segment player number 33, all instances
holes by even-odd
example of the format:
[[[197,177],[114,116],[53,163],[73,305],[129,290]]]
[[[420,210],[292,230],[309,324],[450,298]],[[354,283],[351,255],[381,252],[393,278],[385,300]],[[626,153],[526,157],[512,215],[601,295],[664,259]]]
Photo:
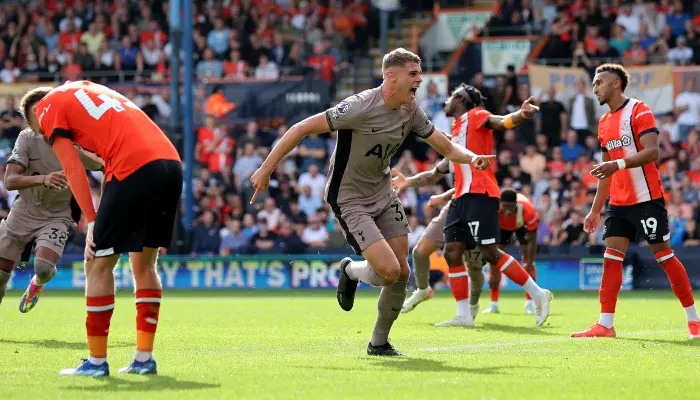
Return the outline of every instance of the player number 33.
[[[114,110],[117,112],[121,112],[125,110],[124,106],[137,110],[140,108],[130,101],[121,101],[106,94],[101,94],[97,97],[103,102],[98,106],[82,88],[74,93],[75,96],[91,117],[98,121],[108,110]]]

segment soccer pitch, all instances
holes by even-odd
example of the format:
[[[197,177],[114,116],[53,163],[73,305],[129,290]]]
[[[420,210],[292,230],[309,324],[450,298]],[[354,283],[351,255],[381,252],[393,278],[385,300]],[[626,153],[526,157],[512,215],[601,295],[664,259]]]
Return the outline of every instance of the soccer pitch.
[[[700,391],[700,340],[689,341],[682,308],[671,292],[621,292],[616,319],[617,339],[570,339],[570,332],[584,329],[597,320],[599,306],[596,293],[556,293],[549,321],[541,328],[534,327],[535,317],[524,315],[522,293],[502,293],[501,314],[477,316],[475,329],[431,327],[433,323],[453,317],[454,302],[446,291],[399,318],[391,335],[393,344],[408,357],[388,358],[367,357],[365,352],[376,314],[376,290],[362,290],[351,313],[342,312],[336,303],[334,291],[202,292],[165,291],[155,350],[160,376],[119,376],[116,371],[130,362],[135,342],[135,310],[132,293],[120,291],[111,327],[109,361],[112,374],[109,378],[57,377],[59,369],[78,366],[81,357],[86,357],[84,299],[81,292],[53,292],[48,289],[32,313],[22,314],[16,309],[21,292],[10,291],[0,307],[0,399],[163,399],[182,398],[205,399],[327,399],[332,398],[377,399],[582,399],[697,398]],[[482,309],[488,304],[488,291],[483,292]]]

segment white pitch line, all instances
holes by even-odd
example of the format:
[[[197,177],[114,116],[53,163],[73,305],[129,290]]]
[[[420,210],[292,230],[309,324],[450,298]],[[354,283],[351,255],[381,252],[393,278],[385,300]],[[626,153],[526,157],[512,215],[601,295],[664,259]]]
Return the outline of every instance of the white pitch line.
[[[479,349],[485,348],[504,347],[533,344],[570,341],[577,340],[581,340],[581,338],[561,337],[555,338],[534,340],[518,341],[507,342],[487,343],[469,345],[445,347],[429,348],[422,349],[421,351],[434,352]],[[643,336],[660,334],[686,332],[686,330],[674,329],[676,330],[643,331],[627,333],[622,336],[617,336],[621,338],[639,336]]]

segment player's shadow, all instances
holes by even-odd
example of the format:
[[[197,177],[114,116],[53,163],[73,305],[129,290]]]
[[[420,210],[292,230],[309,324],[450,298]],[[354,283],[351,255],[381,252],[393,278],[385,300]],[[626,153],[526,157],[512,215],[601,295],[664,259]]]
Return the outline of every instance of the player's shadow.
[[[520,326],[506,325],[488,322],[476,325],[476,329],[480,330],[493,331],[498,331],[508,333],[528,335],[544,335],[548,336],[557,335],[561,335],[556,333],[548,331],[546,326],[541,327],[531,326]]]
[[[523,366],[519,365],[505,366],[480,367],[472,368],[462,367],[451,365],[447,365],[442,361],[412,357],[403,357],[399,358],[391,358],[383,359],[371,362],[370,365],[377,367],[394,369],[404,371],[427,372],[460,372],[469,374],[484,375],[492,375],[507,374],[509,370],[526,368],[530,368],[533,366]],[[542,369],[547,367],[538,367]]]
[[[213,389],[222,386],[217,383],[210,383],[181,380],[171,377],[159,375],[148,375],[142,377],[140,381],[129,380],[112,377],[93,378],[94,380],[90,382],[91,386],[69,385],[62,388],[66,390],[108,392],[132,392],[155,391],[161,392],[167,390],[179,391],[180,390],[196,390]],[[104,384],[97,386],[92,386],[92,383],[96,381]],[[83,376],[79,379],[85,379]]]
[[[63,350],[87,350],[87,343],[83,341],[76,342],[53,339],[29,340],[18,340],[0,339],[0,344],[30,345],[39,348]],[[118,343],[110,343],[110,348],[120,348],[133,346],[133,344],[116,342]]]
[[[646,345],[661,344],[668,344],[677,346],[700,347],[700,340],[692,340],[690,339],[673,341],[675,340],[653,339],[642,338],[630,337],[619,337],[615,340],[623,340],[628,341],[637,342],[641,343],[644,348]]]

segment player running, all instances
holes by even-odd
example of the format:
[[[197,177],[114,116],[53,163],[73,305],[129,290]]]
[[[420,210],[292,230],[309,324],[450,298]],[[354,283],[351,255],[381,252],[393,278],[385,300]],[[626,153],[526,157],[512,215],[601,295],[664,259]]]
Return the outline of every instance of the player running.
[[[537,248],[537,230],[539,222],[535,206],[526,196],[511,189],[503,189],[501,193],[501,203],[499,221],[501,227],[499,245],[502,251],[506,246],[511,245],[514,235],[519,243],[524,267],[533,280],[536,280],[536,270],[535,263]],[[482,313],[499,313],[498,301],[500,293],[501,271],[496,268],[491,268],[489,280],[490,306]],[[535,313],[534,305],[530,295],[525,291],[525,312],[530,315]]]
[[[282,159],[306,136],[338,130],[338,140],[332,158],[325,196],[335,215],[348,242],[355,252],[363,256],[365,261],[342,260],[336,298],[342,310],[349,311],[353,308],[356,289],[359,281],[382,287],[378,302],[378,315],[367,351],[367,355],[390,356],[402,355],[388,341],[389,332],[401,309],[405,296],[410,270],[407,262],[409,225],[400,201],[391,187],[390,170],[391,159],[409,134],[414,133],[423,139],[445,157],[457,163],[472,163],[475,169],[486,169],[495,156],[476,155],[462,146],[453,144],[444,134],[436,130],[415,99],[416,91],[422,81],[419,56],[399,47],[385,55],[382,62],[383,85],[347,98],[331,109],[308,118],[290,128],[250,179],[256,191],[251,201],[255,201],[259,192],[268,189],[270,175]]]
[[[505,253],[498,247],[499,235],[499,205],[500,193],[493,169],[479,170],[466,165],[452,164],[455,176],[455,191],[448,211],[445,232],[445,257],[448,264],[450,287],[457,303],[457,315],[451,319],[435,326],[453,326],[472,327],[473,321],[470,311],[467,269],[462,259],[465,249],[479,247],[482,259],[499,269],[514,282],[523,287],[531,296],[535,305],[536,325],[541,326],[549,317],[552,294],[549,290],[540,288],[516,259]],[[447,101],[446,114],[455,118],[452,128],[452,141],[476,152],[490,152],[494,145],[493,130],[511,129],[517,126],[526,118],[533,118],[540,108],[530,104],[531,98],[526,100],[519,111],[503,116],[495,116],[483,108],[484,99],[479,90],[470,85],[462,84],[455,90]]]
[[[162,294],[162,288],[156,269],[158,249],[170,245],[176,212],[182,188],[182,165],[176,149],[154,122],[134,104],[120,94],[104,86],[87,81],[68,82],[54,89],[42,87],[31,90],[22,98],[21,111],[33,131],[43,134],[52,147],[65,172],[69,186],[88,223],[85,253],[88,359],[76,368],[61,370],[59,375],[109,376],[109,367],[106,359],[108,334],[114,306],[115,291],[113,269],[122,253],[129,253],[135,288],[137,316],[136,350],[133,361],[119,373],[154,374],[158,371],[152,353]],[[105,183],[98,212],[94,210],[88,180],[72,142],[94,152],[105,160]]]
[[[414,275],[417,287],[409,298],[405,300],[401,310],[402,313],[407,313],[415,309],[417,305],[432,298],[434,290],[429,286],[430,262],[430,256],[436,251],[444,247],[444,231],[450,199],[455,190],[453,189],[442,194],[432,196],[427,203],[432,207],[436,207],[447,202],[438,215],[432,219],[414,247],[412,253]],[[432,169],[407,178],[396,169],[392,170],[393,174],[392,185],[398,194],[409,187],[421,187],[435,184],[449,172],[449,160],[444,158]],[[472,318],[476,317],[479,307],[478,300],[479,296],[474,296],[476,290],[480,292],[484,282],[483,265],[480,254],[479,249],[465,251],[464,258],[467,265],[469,277],[471,282],[470,307]]]
[[[19,135],[15,143],[12,153],[7,162],[4,181],[7,190],[19,190],[19,197],[12,205],[8,217],[0,222],[0,303],[2,302],[12,270],[20,260],[28,261],[29,252],[23,259],[24,249],[34,241],[35,246],[34,269],[35,273],[21,299],[19,307],[20,312],[27,313],[36,306],[43,287],[55,276],[57,263],[62,254],[68,238],[70,229],[74,223],[71,206],[72,196],[64,173],[56,156],[43,137],[29,129],[25,129]],[[79,149],[80,159],[85,168],[95,171],[103,169],[102,160]]]
[[[690,338],[700,338],[700,320],[694,302],[692,291],[685,268],[675,255],[669,243],[670,235],[668,219],[659,172],[655,164],[659,157],[658,130],[652,110],[643,101],[623,96],[629,81],[629,75],[622,65],[614,64],[605,64],[598,67],[593,82],[593,91],[601,105],[607,104],[611,110],[600,118],[598,134],[603,153],[603,161],[592,169],[591,174],[599,180],[596,194],[592,208],[584,221],[584,230],[589,233],[594,232],[598,226],[601,209],[610,195],[610,200],[605,222],[604,236],[606,247],[599,299],[601,304],[601,314],[598,322],[585,331],[573,333],[572,337],[615,337],[614,316],[617,300],[623,277],[623,262],[629,242],[636,238],[637,233],[642,233],[650,248],[669,279],[673,292],[680,301],[685,311]]]

